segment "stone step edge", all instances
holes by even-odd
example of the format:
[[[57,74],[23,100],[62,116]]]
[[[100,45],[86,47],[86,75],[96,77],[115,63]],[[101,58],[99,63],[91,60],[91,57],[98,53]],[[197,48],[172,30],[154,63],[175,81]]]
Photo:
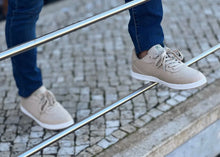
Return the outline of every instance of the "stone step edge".
[[[152,121],[134,133],[128,136],[111,147],[107,149],[98,155],[99,157],[104,156],[125,157],[129,156],[142,157],[161,157],[167,155],[179,146],[203,130],[216,121],[220,119],[220,80],[216,80],[214,83],[208,86],[187,100],[156,119]]]

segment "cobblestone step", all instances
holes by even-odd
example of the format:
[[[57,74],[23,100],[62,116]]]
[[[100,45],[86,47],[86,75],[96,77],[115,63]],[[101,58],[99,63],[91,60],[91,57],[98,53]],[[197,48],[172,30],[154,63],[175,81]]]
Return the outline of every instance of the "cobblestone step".
[[[142,157],[158,157],[169,156],[175,149],[184,144],[198,134],[217,121],[219,124],[220,116],[220,98],[219,100],[220,92],[220,81],[219,79],[214,83],[203,90],[204,91],[199,92],[192,97],[182,103],[178,106],[170,110],[158,118],[152,121],[134,133],[128,136],[116,144],[100,153],[97,157],[108,157],[112,156],[117,157],[125,157],[129,156]],[[209,152],[209,156],[215,152],[210,152],[212,150],[201,150],[198,143],[192,143],[193,147],[185,147],[185,152],[190,156],[194,155],[187,152],[195,152],[196,148],[203,156],[206,156],[201,152],[207,153]],[[171,156],[184,156],[184,154],[175,154]],[[211,138],[209,134],[209,137],[205,137],[203,138]],[[218,130],[214,131],[218,133]],[[217,136],[212,138],[218,138]],[[218,147],[214,148],[218,150]],[[199,154],[193,154],[199,156]],[[204,144],[207,143],[208,139]]]

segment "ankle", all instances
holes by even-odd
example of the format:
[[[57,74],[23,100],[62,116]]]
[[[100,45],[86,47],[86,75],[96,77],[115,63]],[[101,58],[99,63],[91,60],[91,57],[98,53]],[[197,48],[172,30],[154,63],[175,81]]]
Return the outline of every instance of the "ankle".
[[[138,54],[138,58],[141,59],[145,57],[148,53],[148,50],[144,50],[146,51],[143,51]]]

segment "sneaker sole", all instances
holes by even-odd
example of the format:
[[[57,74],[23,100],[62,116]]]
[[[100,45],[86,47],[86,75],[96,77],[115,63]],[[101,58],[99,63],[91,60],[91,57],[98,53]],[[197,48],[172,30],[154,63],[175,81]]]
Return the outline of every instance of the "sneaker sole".
[[[159,83],[164,85],[170,88],[181,90],[184,90],[196,88],[201,86],[205,84],[207,81],[205,77],[203,79],[193,83],[185,84],[174,84],[163,81],[158,78],[157,78],[153,76],[144,75],[136,73],[131,70],[131,76],[137,79],[146,81],[150,81]]]
[[[65,123],[59,124],[55,124],[55,125],[43,123],[41,122],[37,119],[30,113],[22,106],[20,104],[20,108],[23,113],[31,118],[37,122],[41,127],[51,130],[58,130],[63,129],[69,127],[69,126],[74,124],[73,120]]]

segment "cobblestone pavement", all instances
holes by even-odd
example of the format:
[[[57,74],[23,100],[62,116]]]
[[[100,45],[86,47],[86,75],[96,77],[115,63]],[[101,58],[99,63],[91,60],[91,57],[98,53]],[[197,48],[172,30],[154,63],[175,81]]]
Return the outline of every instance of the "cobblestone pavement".
[[[77,122],[142,86],[144,82],[133,79],[129,75],[130,56],[132,48],[132,44],[129,36],[127,32],[127,25],[129,18],[128,12],[124,12],[120,14],[85,28],[39,47],[39,59],[38,63],[42,70],[45,86],[54,92],[57,98],[69,111]],[[43,156],[47,157],[60,156],[93,156],[101,152],[154,119],[192,96],[201,89],[182,91],[171,90],[163,86],[159,85],[125,104],[117,109],[96,120],[43,150],[33,156]],[[182,1],[171,0],[163,2],[165,12],[163,24],[164,28],[166,45],[172,48],[181,48],[185,57],[186,61],[220,42],[220,4],[219,0],[214,0],[210,1],[204,0],[188,0]],[[14,156],[32,147],[43,140],[58,132],[45,130],[40,127],[33,121],[21,113],[18,105],[19,99],[11,71],[10,59],[0,62],[0,156],[5,157],[10,156]],[[39,36],[72,23],[79,21],[123,3],[123,1],[113,0],[96,0],[90,1],[86,0],[74,1],[66,0],[49,6],[44,9],[37,25],[37,31]],[[201,70],[207,76],[209,84],[220,77],[219,65],[220,53],[218,52],[213,54],[193,65],[197,69]],[[0,50],[6,49],[4,35],[4,21],[0,25]]]

